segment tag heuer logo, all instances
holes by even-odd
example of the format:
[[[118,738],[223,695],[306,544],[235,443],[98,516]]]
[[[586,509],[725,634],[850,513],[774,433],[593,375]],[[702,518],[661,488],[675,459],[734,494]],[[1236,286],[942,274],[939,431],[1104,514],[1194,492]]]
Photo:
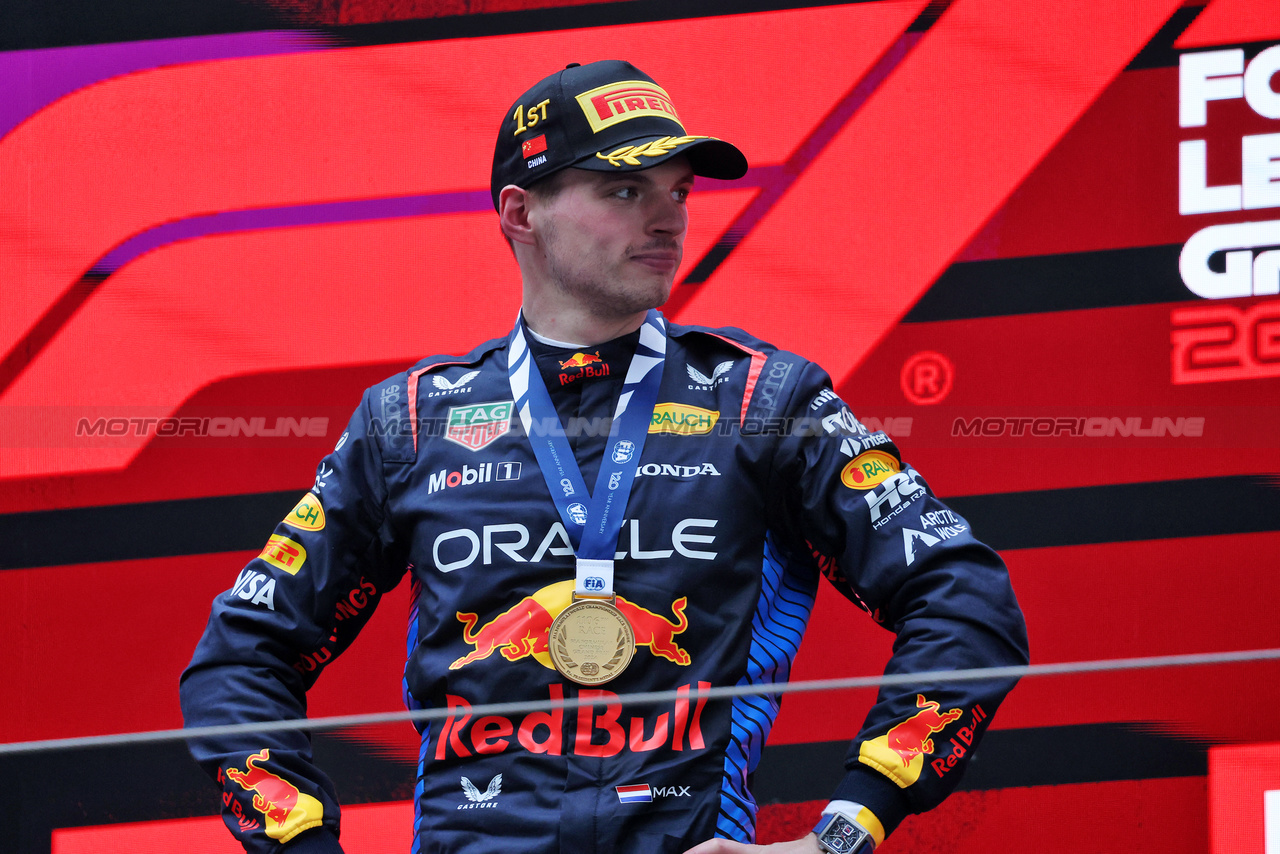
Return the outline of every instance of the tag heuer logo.
[[[487,446],[509,430],[514,406],[512,401],[484,403],[450,408],[448,412],[447,427],[445,438],[468,448],[473,451],[477,451]]]

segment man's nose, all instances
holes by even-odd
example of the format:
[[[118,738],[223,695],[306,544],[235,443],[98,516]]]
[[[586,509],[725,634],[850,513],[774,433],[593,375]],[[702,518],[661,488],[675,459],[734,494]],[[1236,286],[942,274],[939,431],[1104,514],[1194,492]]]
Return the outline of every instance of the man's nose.
[[[661,194],[655,201],[650,215],[649,230],[653,233],[668,234],[674,236],[683,235],[687,228],[688,222],[688,211],[686,205],[678,201],[669,194]]]

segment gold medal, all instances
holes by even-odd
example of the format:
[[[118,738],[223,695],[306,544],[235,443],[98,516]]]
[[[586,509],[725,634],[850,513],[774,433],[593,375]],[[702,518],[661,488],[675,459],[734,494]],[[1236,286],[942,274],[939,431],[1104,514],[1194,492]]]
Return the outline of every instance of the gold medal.
[[[570,604],[553,622],[549,635],[549,652],[557,671],[566,678],[581,685],[594,686],[611,681],[627,667],[635,652],[634,632],[627,619],[610,599],[583,599]]]

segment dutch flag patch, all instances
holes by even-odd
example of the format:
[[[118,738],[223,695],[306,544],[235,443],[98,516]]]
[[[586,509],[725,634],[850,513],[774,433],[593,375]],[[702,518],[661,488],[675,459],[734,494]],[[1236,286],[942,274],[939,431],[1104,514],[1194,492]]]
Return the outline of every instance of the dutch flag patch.
[[[635,785],[627,785],[615,787],[620,802],[625,804],[628,803],[648,803],[653,801],[651,790],[649,784],[639,784]]]

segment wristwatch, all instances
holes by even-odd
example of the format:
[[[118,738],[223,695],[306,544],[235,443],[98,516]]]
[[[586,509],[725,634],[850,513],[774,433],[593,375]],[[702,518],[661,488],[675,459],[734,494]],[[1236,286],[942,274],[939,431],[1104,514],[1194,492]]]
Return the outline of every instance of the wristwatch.
[[[854,854],[859,851],[863,854],[870,854],[875,846],[874,838],[870,832],[852,818],[838,810],[822,816],[812,831],[817,835],[819,848],[828,854]]]

